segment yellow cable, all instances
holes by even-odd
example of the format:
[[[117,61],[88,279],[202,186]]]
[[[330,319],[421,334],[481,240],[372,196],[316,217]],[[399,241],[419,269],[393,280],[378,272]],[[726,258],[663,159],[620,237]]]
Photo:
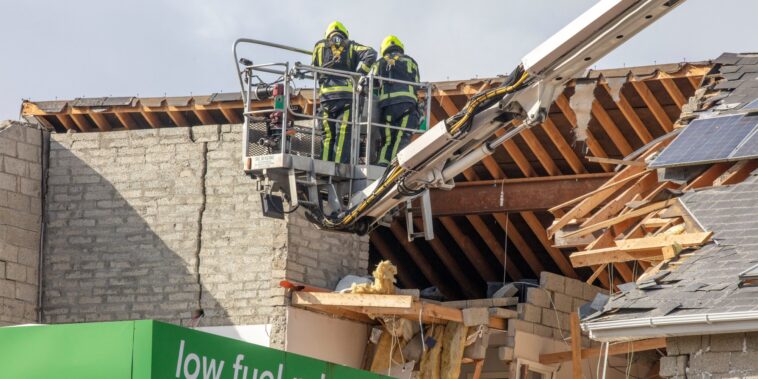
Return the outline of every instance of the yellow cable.
[[[399,166],[397,166],[380,185],[349,214],[344,217],[337,223],[333,223],[325,219],[325,223],[335,227],[347,225],[351,222],[375,199],[378,194],[383,192],[390,184],[394,184],[394,182],[401,174],[405,173],[406,169]],[[472,103],[467,106],[467,110],[463,117],[454,125],[450,128],[449,133],[453,136],[468,120],[476,107],[483,102],[497,96],[503,95],[512,91],[524,83],[528,77],[528,73],[524,72],[517,82],[509,86],[497,89],[487,93],[476,99]]]

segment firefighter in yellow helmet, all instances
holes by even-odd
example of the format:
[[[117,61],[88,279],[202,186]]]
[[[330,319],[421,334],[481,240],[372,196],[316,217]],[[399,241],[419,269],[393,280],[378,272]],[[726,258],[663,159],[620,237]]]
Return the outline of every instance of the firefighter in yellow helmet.
[[[320,116],[325,135],[322,144],[321,160],[349,163],[350,158],[350,143],[352,126],[349,124],[351,117],[353,83],[349,79],[332,75],[319,75]],[[376,51],[369,47],[360,44],[348,39],[349,35],[347,28],[341,22],[335,21],[328,26],[323,39],[317,42],[313,50],[312,65],[314,66],[364,74],[368,74],[376,58]]]
[[[417,88],[412,85],[380,81],[379,98],[380,122],[404,129],[417,129],[419,125],[419,118]],[[418,65],[415,60],[405,53],[404,45],[395,35],[389,35],[383,40],[380,50],[381,55],[373,67],[374,74],[386,78],[398,79],[409,82],[420,82]],[[381,128],[379,135],[379,153],[377,164],[385,167],[393,160],[397,153],[409,143],[411,133],[396,129],[388,128]]]

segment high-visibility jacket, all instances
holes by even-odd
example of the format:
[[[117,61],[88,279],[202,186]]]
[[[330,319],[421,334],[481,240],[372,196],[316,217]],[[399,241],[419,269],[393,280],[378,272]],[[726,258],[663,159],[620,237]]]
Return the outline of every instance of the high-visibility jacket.
[[[347,40],[343,45],[337,46],[331,43],[331,41],[325,39],[317,42],[313,50],[312,61],[312,66],[322,67],[339,70],[364,74],[368,74],[372,66],[376,59],[376,51],[370,47],[359,44],[351,40]],[[352,98],[353,84],[351,80],[342,77],[319,74],[320,98],[323,101]]]
[[[419,82],[420,79],[418,66],[416,62],[413,58],[398,51],[386,53],[383,57],[378,59],[373,68],[374,74],[385,78],[397,79],[409,82]],[[383,107],[404,102],[417,103],[417,93],[418,87],[411,85],[381,81],[379,89],[379,105]]]

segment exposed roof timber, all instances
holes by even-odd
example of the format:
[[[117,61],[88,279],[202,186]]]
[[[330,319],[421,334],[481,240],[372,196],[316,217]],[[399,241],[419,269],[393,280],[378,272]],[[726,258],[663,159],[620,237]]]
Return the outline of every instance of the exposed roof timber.
[[[455,188],[449,191],[435,190],[431,192],[433,215],[438,216],[445,216],[507,212],[533,211],[546,210],[564,202],[575,198],[598,188],[614,175],[610,173],[568,175],[511,179],[470,181],[457,183]],[[502,206],[500,202],[501,196],[503,200]]]

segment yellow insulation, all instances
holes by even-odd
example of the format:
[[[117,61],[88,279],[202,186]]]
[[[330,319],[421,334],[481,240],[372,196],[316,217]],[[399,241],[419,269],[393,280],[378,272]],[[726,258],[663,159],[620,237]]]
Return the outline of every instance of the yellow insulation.
[[[432,327],[431,337],[438,342],[431,349],[427,349],[421,359],[418,379],[440,379],[440,363],[442,348],[442,341],[444,334],[445,328],[439,324]]]
[[[467,334],[468,328],[461,323],[450,322],[446,325],[442,345],[442,350],[440,366],[441,379],[458,379],[460,375],[460,371]]]
[[[370,371],[374,372],[374,373],[386,375],[390,367],[403,363],[402,360],[402,350],[405,344],[401,339],[394,339],[392,334],[385,330],[382,334],[376,347],[373,359],[371,363]],[[393,362],[390,366],[390,353],[392,351]],[[399,340],[399,345],[392,346],[393,342],[393,338],[396,344]]]
[[[379,263],[373,273],[374,283],[370,284],[353,284],[351,288],[351,293],[364,294],[395,294],[395,288],[397,269],[391,262],[386,260]]]

